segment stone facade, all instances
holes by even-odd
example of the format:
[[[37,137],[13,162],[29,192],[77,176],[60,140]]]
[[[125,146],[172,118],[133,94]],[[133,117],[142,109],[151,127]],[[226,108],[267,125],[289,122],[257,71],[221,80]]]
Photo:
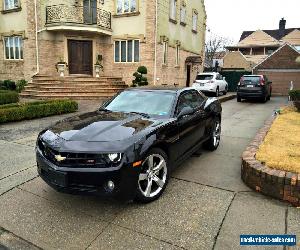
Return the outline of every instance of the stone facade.
[[[11,35],[22,33],[24,45],[24,60],[5,60],[3,53],[4,49],[3,39],[0,40],[0,80],[9,79],[16,80],[23,79],[30,80],[36,74],[52,76],[59,76],[56,67],[56,63],[62,59],[69,64],[68,45],[68,39],[77,40],[87,40],[92,41],[92,65],[96,62],[98,55],[102,55],[103,72],[100,74],[108,76],[122,77],[129,86],[133,79],[132,74],[137,70],[138,66],[144,65],[148,68],[148,73],[147,77],[150,84],[171,84],[186,85],[187,68],[186,65],[186,58],[193,56],[197,56],[202,58],[204,51],[205,29],[206,16],[203,1],[200,7],[199,27],[198,34],[193,34],[188,23],[185,32],[191,33],[193,40],[198,39],[195,47],[188,43],[180,46],[180,63],[175,66],[176,54],[176,50],[173,39],[168,46],[167,63],[163,66],[163,45],[158,34],[158,29],[160,33],[170,33],[159,28],[160,24],[154,25],[157,23],[156,16],[156,0],[141,0],[138,12],[133,15],[124,15],[117,16],[115,12],[115,4],[113,0],[109,1],[105,1],[105,4],[97,4],[111,13],[111,21],[113,25],[115,21],[123,25],[122,19],[127,24],[133,20],[131,24],[139,26],[139,30],[135,28],[133,32],[128,27],[124,27],[123,34],[120,34],[120,27],[117,28],[117,33],[112,29],[95,30],[93,25],[87,25],[77,24],[67,25],[63,23],[50,26],[46,24],[46,6],[50,4],[59,4],[61,1],[37,0],[37,6],[35,6],[35,1],[25,0],[21,0],[22,11],[18,12],[3,14],[3,18],[10,18],[9,15],[15,15],[21,22],[20,15],[27,17],[22,21],[25,26],[16,31],[9,30],[11,27],[6,27],[0,28],[0,34],[1,38],[11,32]],[[115,39],[121,40],[136,39],[140,40],[140,61],[133,63],[114,63],[114,43]],[[196,73],[203,69],[201,62],[191,68],[191,79],[190,83],[195,79]],[[172,30],[182,28],[178,22],[178,27],[175,25]],[[77,1],[69,0],[75,5],[82,1]],[[162,15],[166,15],[166,13],[158,13],[158,16]],[[93,68],[93,76],[95,76],[95,71]],[[37,15],[37,25],[36,22],[35,15]],[[67,71],[65,75],[70,75]],[[136,23],[138,20],[141,24]]]

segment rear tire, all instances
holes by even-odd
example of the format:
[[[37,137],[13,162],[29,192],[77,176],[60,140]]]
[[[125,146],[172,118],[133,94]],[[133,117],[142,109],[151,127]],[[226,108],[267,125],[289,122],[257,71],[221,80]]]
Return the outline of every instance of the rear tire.
[[[144,203],[148,203],[153,201],[159,198],[162,194],[167,186],[170,174],[170,169],[168,161],[168,157],[164,151],[158,148],[152,148],[146,155],[141,167],[142,168],[138,178],[138,185],[135,200]]]
[[[261,98],[261,102],[264,103],[266,103],[268,99],[268,98],[269,97],[265,96]]]
[[[237,102],[241,102],[241,97],[237,95]]]
[[[217,87],[215,94],[216,97],[219,97],[219,87]]]
[[[204,148],[210,151],[215,151],[218,147],[220,143],[221,135],[221,122],[219,118],[215,118],[214,120],[212,129],[211,134],[209,140],[206,141],[203,145]]]

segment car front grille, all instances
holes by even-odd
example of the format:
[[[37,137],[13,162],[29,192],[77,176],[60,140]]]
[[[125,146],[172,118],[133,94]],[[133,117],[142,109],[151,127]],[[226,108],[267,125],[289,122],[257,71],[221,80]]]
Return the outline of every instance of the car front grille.
[[[104,155],[100,154],[80,153],[64,152],[60,152],[51,148],[39,139],[38,142],[38,147],[42,153],[45,158],[54,164],[60,167],[75,168],[105,168],[112,167],[112,165]]]

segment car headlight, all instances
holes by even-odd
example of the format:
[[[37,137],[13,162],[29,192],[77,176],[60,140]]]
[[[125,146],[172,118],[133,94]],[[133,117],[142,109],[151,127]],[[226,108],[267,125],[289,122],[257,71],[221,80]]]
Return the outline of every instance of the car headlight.
[[[108,154],[108,158],[111,162],[115,163],[119,163],[120,162],[122,158],[122,154],[120,153],[110,153],[112,154]]]

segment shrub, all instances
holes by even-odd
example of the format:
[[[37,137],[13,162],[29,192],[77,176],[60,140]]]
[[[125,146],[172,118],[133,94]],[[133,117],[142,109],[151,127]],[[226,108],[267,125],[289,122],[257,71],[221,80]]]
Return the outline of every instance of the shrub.
[[[4,80],[3,83],[4,88],[8,90],[16,90],[16,83],[14,81],[10,80]]]
[[[144,66],[139,66],[137,70],[133,75],[135,78],[132,82],[133,84],[132,86],[134,87],[139,86],[143,86],[148,85],[148,82],[147,77],[142,76],[146,74],[147,74],[147,68]]]
[[[16,89],[19,93],[22,92],[27,84],[27,81],[24,79],[20,79],[22,80],[17,81],[16,85]]]
[[[300,90],[291,90],[290,92],[289,90],[289,95],[291,99],[294,103],[294,105],[300,113]]]
[[[13,91],[4,90],[0,90],[0,105],[13,103],[17,103],[19,100],[19,94],[17,92]]]
[[[70,100],[51,100],[49,101],[40,101],[28,103],[11,104],[0,106],[0,123],[10,122],[15,121],[45,117],[55,115],[59,115],[61,114],[74,112],[78,110],[78,106],[77,102]]]

